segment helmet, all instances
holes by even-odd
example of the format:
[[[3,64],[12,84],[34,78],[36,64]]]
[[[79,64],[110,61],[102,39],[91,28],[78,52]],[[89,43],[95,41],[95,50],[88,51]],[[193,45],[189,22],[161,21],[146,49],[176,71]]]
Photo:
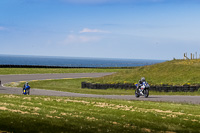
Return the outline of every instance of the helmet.
[[[142,76],[141,81],[144,82],[145,80],[144,76],[143,78]]]

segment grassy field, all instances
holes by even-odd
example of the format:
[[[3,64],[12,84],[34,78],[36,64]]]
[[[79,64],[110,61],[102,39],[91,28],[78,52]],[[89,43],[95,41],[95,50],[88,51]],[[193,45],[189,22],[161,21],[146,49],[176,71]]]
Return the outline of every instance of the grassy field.
[[[137,132],[157,132],[162,133],[167,132],[169,133],[178,132],[182,133],[187,132],[200,132],[200,105],[180,104],[157,102],[129,101],[86,98],[55,97],[35,96],[11,95],[6,95],[0,94],[0,131],[17,132],[86,132],[90,133],[97,132],[111,132],[115,133],[130,132],[130,133]]]
[[[153,65],[140,67],[137,67],[133,69],[128,69],[124,71],[121,71],[115,74],[109,76],[98,78],[96,78],[89,82],[106,83],[122,83],[126,82],[131,83],[137,83],[138,81],[141,77],[145,77],[147,81],[151,84],[157,85],[158,84],[180,85],[186,84],[190,84],[194,85],[196,84],[200,84],[200,60],[175,60],[171,61],[166,62]]]
[[[126,82],[131,83],[137,83],[138,81],[141,77],[145,77],[150,84],[154,84],[155,85],[160,84],[181,85],[186,84],[190,84],[194,85],[196,84],[200,84],[200,60],[172,60],[174,61],[169,61],[162,63],[157,64],[148,66],[138,67],[133,68],[129,69],[106,69],[84,68],[72,68],[68,69],[62,68],[64,69],[58,68],[53,69],[49,68],[0,68],[0,75],[7,74],[31,74],[52,73],[82,73],[103,72],[116,72],[118,73],[112,75],[99,78],[90,79],[89,81],[91,82],[100,83],[122,83]]]
[[[38,81],[30,82],[31,88],[36,88],[54,90],[65,91],[70,92],[90,94],[94,94],[115,95],[132,95],[135,93],[131,90],[125,90],[115,89],[101,90],[81,89],[81,81],[85,81],[97,83],[137,83],[140,78],[144,76],[150,84],[166,84],[175,85],[192,84],[190,85],[200,84],[200,60],[175,60],[153,65],[133,68],[129,69],[34,69],[31,73],[54,73],[67,72],[71,73],[78,72],[118,72],[115,74],[99,78],[77,79],[70,79],[66,80],[62,79],[60,80],[42,81]],[[200,95],[200,91],[194,93],[192,92],[176,92],[171,93],[157,92],[150,92],[151,95]],[[25,69],[25,73],[30,71],[33,69]],[[14,84],[22,88],[22,84]],[[23,71],[20,68],[17,72]],[[10,72],[4,72],[7,73],[12,73]],[[14,71],[15,69],[11,70]],[[4,70],[6,69],[1,69]]]
[[[118,68],[114,69],[115,68],[111,69],[107,69],[93,68],[0,68],[0,75],[17,74],[37,74],[54,73],[92,73],[109,72],[117,72],[125,70],[126,69],[116,69]]]
[[[136,132],[149,133],[147,132],[169,133],[200,132],[200,105],[167,103],[163,102],[134,101],[114,100],[106,99],[84,98],[60,97],[34,96],[10,95],[0,94],[0,132],[6,131],[9,132],[86,132],[90,133],[97,132],[111,132],[116,133],[129,132],[131,133]],[[188,83],[191,84],[200,84],[200,60],[192,60],[186,61],[176,60],[149,66],[140,67],[129,69],[23,69],[6,69],[4,68],[0,69],[0,74],[25,74],[48,73],[75,73],[98,72],[117,72],[116,74],[100,78],[88,79],[90,78],[72,79],[46,80],[40,81],[33,81],[29,82],[32,88],[38,88],[71,92],[93,94],[105,94],[129,95],[133,95],[135,91],[129,90],[116,90],[112,89],[104,90],[81,89],[81,82],[84,81],[106,83],[114,83],[118,82],[122,83],[126,82],[135,83],[143,76],[152,84],[167,84],[180,85]],[[150,92],[150,95],[156,94],[159,95],[200,95],[200,92],[190,93],[164,93]],[[19,83],[12,83],[8,85],[21,87],[23,86],[23,82]]]
[[[60,91],[69,92],[79,93],[88,94],[94,94],[111,95],[134,95],[134,90],[130,90],[112,89],[105,90],[93,89],[82,89],[81,86],[81,82],[82,82],[89,79],[87,78],[82,78],[78,79],[62,79],[50,80],[32,81],[29,82],[30,86],[33,88],[43,89]],[[169,93],[163,92],[158,92],[150,91],[150,95],[200,95],[200,91],[194,92],[167,92]],[[25,82],[16,83],[14,82],[12,83],[7,85],[7,86],[14,87],[22,87]]]

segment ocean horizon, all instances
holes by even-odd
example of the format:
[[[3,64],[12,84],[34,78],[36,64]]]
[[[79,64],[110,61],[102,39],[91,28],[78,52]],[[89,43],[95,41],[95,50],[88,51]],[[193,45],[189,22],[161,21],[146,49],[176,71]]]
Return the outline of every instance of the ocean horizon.
[[[42,56],[22,55],[0,55],[0,65],[31,65],[48,66],[52,66],[71,67],[130,67],[141,66],[150,65],[163,62],[167,60],[162,60],[142,59],[129,59],[109,58],[103,58],[83,57],[74,57],[54,56]]]

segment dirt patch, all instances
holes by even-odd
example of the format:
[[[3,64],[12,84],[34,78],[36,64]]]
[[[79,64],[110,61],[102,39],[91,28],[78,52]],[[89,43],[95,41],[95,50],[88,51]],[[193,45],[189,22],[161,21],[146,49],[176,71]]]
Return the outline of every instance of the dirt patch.
[[[39,113],[33,112],[33,113],[25,111],[13,109],[11,109],[4,107],[0,107],[0,110],[7,111],[9,111],[15,113],[28,114],[39,115]],[[30,110],[29,107],[23,106],[22,107]],[[36,109],[37,110],[38,110],[37,106]]]
[[[25,100],[29,100],[30,102],[31,98],[32,97],[26,97],[22,98]]]
[[[0,133],[11,133],[7,131],[1,131],[0,129]]]
[[[30,105],[33,105],[33,103],[29,102],[24,102],[22,103],[23,105],[25,104],[28,105],[26,104]]]
[[[46,116],[46,117],[51,118],[53,118],[53,116],[47,115]]]
[[[119,124],[117,122],[113,122],[114,126],[115,125]]]
[[[88,117],[85,119],[92,121],[99,120],[94,117]]]
[[[49,98],[45,98],[42,100],[47,101],[53,101]]]
[[[21,98],[19,96],[11,95],[5,95],[1,97],[8,98]]]
[[[5,107],[0,107],[0,110],[4,110],[4,111],[8,109]]]
[[[173,112],[169,110],[165,111],[157,109],[151,109],[154,111],[160,113],[171,113]]]
[[[61,99],[56,99],[57,103],[58,102],[64,101]]]
[[[34,115],[39,115],[39,113],[30,113]]]
[[[46,117],[51,118],[55,118],[60,119],[62,117],[54,116],[46,115]]]
[[[34,111],[39,111],[41,109],[38,107],[33,107]]]
[[[175,133],[177,132],[167,131],[164,133]]]
[[[121,105],[112,104],[106,103],[97,102],[93,102],[91,103],[95,105],[93,106],[105,108],[116,109],[127,111],[129,111],[133,109],[133,106]]]
[[[56,116],[53,118],[57,118],[60,119],[61,117]]]
[[[146,132],[150,133],[151,131],[151,129],[144,128],[140,129],[144,132]]]
[[[80,100],[82,101],[76,100],[67,99],[63,101],[66,102],[71,102],[78,103],[89,104],[91,103],[86,101]]]
[[[0,110],[8,111],[13,112],[24,114],[28,114],[30,112],[26,112],[19,110],[17,110],[9,109],[5,107],[0,107]]]
[[[51,113],[52,114],[53,114],[57,112],[58,111],[54,110],[49,112]]]
[[[68,114],[61,112],[60,115],[66,116]]]
[[[190,121],[194,122],[198,122],[198,120],[194,119]]]
[[[0,101],[0,105],[11,106],[16,106],[14,104],[8,103],[1,103]]]

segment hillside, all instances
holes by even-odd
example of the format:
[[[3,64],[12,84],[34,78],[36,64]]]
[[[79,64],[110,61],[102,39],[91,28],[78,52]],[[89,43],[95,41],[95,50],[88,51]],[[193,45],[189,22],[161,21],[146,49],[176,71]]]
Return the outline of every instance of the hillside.
[[[196,84],[200,84],[200,60],[172,60],[174,61],[169,61],[161,63],[148,66],[138,67],[131,69],[126,70],[116,73],[116,74],[100,78],[93,79],[89,82],[111,83],[127,83],[137,83],[138,81],[141,77],[145,77],[148,83],[156,85],[159,84],[182,85],[185,84],[192,84],[190,85]]]

